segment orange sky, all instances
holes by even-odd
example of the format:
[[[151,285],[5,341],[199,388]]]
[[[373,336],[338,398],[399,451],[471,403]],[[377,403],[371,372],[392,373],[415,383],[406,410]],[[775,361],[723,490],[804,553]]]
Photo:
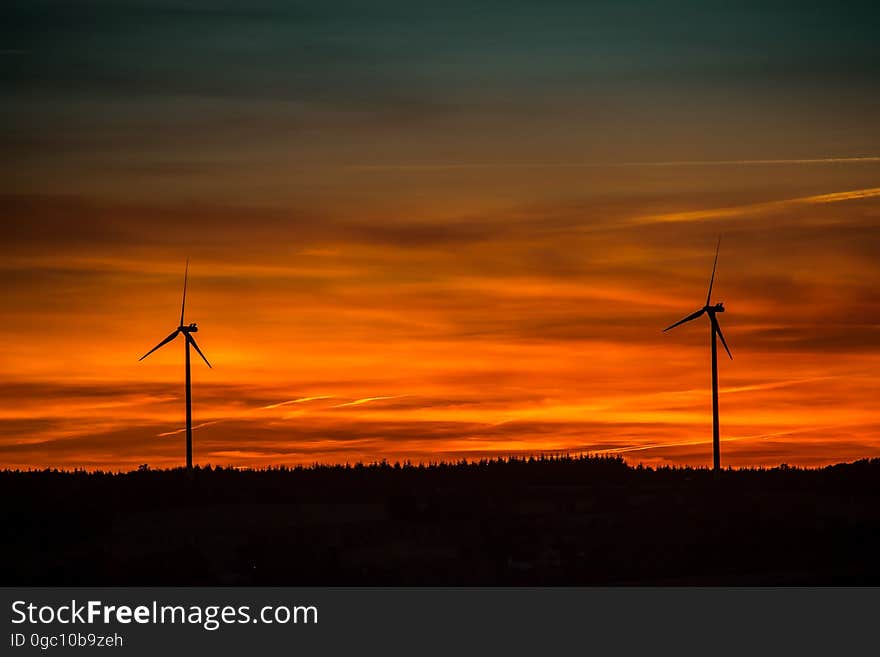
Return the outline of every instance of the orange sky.
[[[194,366],[195,461],[239,466],[408,459],[423,461],[526,453],[612,451],[632,462],[707,465],[711,457],[708,328],[703,319],[664,335],[660,329],[699,307],[704,299],[715,237],[724,234],[714,297],[729,309],[720,319],[736,360],[720,362],[723,463],[731,465],[818,464],[878,455],[878,272],[879,164],[741,164],[619,168],[602,175],[637,179],[647,192],[588,190],[563,202],[534,201],[571,171],[480,172],[500,187],[501,178],[527,176],[530,186],[512,185],[511,200],[471,198],[449,180],[441,202],[418,214],[406,203],[364,203],[359,207],[295,211],[284,207],[97,202],[59,197],[6,199],[6,213],[18,222],[17,246],[2,258],[9,289],[2,337],[3,405],[1,414],[3,464],[12,467],[93,467],[174,466],[183,462],[182,343],[173,343],[140,364],[136,359],[176,326],[184,257],[192,257],[187,320],[200,322],[198,340],[215,367]],[[431,170],[406,172],[412,187],[434,185]],[[751,193],[735,195],[713,188],[719,174]],[[389,190],[400,172],[368,172]]]
[[[184,461],[182,342],[136,360],[177,325],[184,261],[192,258],[187,320],[200,323],[198,341],[216,368],[194,362],[195,462],[240,466],[409,459],[420,461],[545,452],[616,452],[633,463],[710,464],[709,327],[704,319],[664,334],[662,328],[702,306],[718,234],[723,236],[714,297],[729,310],[719,318],[736,360],[720,362],[723,465],[820,464],[880,455],[877,339],[880,322],[880,103],[876,6],[872,4],[737,2],[626,3],[504,2],[416,4],[385,0],[367,3],[283,2],[87,3],[85,9],[14,0],[1,27],[0,267],[4,301],[0,329],[0,467],[175,467]]]

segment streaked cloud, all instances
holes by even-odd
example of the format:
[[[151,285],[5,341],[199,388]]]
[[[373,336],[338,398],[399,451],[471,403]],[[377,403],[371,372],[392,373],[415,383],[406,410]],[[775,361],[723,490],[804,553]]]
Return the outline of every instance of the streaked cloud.
[[[508,169],[539,170],[546,169],[614,168],[687,167],[708,167],[790,165],[855,164],[871,164],[880,163],[880,156],[862,156],[858,157],[836,157],[718,160],[625,161],[623,162],[607,161],[553,162],[532,161],[512,162],[508,161],[486,162],[476,162],[398,163],[347,165],[347,168],[357,171],[403,171],[432,173],[446,171],[477,169],[489,170]]]
[[[156,435],[159,437],[165,437],[183,434],[186,432],[186,428],[185,427],[171,431],[163,432]],[[215,425],[223,421],[224,420],[214,420],[216,421],[205,422],[193,425],[193,431],[207,427]]]
[[[369,397],[358,399],[333,406],[333,408],[341,408],[361,405],[374,402],[401,398],[407,395],[394,395],[392,396],[383,396]]]
[[[717,219],[726,219],[748,215],[764,214],[781,211],[796,207],[856,200],[869,199],[880,197],[880,188],[869,188],[807,196],[782,200],[753,203],[737,206],[643,216],[632,220],[637,224],[686,222],[703,221]]]
[[[267,410],[275,409],[281,407],[294,404],[299,404],[314,401],[324,400],[333,398],[333,396],[327,395],[320,395],[318,396],[304,397],[275,403],[261,407],[262,409]]]

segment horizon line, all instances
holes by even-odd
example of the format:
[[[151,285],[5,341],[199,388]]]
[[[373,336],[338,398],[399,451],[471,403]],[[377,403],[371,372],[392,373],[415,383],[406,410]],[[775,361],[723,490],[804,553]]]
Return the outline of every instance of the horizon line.
[[[713,472],[712,464],[694,465],[667,463],[660,465],[627,462],[620,452],[609,450],[574,452],[542,452],[518,455],[514,454],[482,457],[478,459],[464,457],[457,459],[429,461],[407,459],[391,461],[384,459],[367,462],[362,461],[329,463],[317,461],[307,465],[299,464],[291,465],[283,463],[261,467],[257,466],[216,465],[210,463],[193,465],[192,470],[216,470],[258,473],[276,471],[313,471],[323,469],[387,468],[396,469],[425,469],[451,467],[468,467],[486,464],[504,464],[535,461],[613,461],[619,463],[628,470],[684,470]],[[151,468],[146,462],[130,470],[109,470],[78,468],[68,469],[50,466],[39,468],[15,469],[8,467],[0,469],[0,475],[23,474],[80,474],[93,475],[100,474],[114,476],[152,472],[169,473],[188,470],[185,466]],[[817,471],[842,465],[852,465],[858,463],[880,461],[880,457],[863,456],[859,458],[812,466],[790,464],[784,461],[773,465],[726,466],[721,470],[730,472],[785,470]],[[141,465],[147,465],[147,470],[140,470]]]

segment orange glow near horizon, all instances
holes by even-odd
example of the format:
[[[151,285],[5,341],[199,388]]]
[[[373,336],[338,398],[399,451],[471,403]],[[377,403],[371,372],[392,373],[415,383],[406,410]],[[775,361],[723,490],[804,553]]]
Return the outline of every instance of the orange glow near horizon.
[[[815,170],[793,180],[794,164],[777,174],[737,172],[741,197],[717,188],[717,166],[643,174],[644,195],[626,189],[556,201],[545,171],[492,174],[533,180],[514,195],[478,197],[425,186],[424,212],[413,213],[414,202],[362,201],[317,213],[266,206],[207,205],[91,202],[55,196],[6,200],[7,220],[22,222],[24,235],[0,262],[10,286],[0,349],[4,391],[0,417],[0,465],[11,468],[74,467],[116,469],[181,466],[183,459],[183,342],[179,339],[140,363],[136,359],[176,327],[185,256],[192,257],[186,322],[199,322],[198,341],[215,368],[193,361],[195,463],[239,466],[412,460],[420,462],[542,453],[611,453],[633,463],[709,465],[711,458],[708,322],[702,318],[663,335],[661,329],[703,305],[716,235],[723,234],[714,298],[728,309],[719,319],[736,360],[720,360],[722,460],[724,466],[818,465],[880,455],[877,334],[880,323],[877,246],[880,211],[874,164],[867,162],[848,178],[838,171],[830,177],[837,187],[815,185]],[[398,170],[362,173],[384,179],[387,198],[393,198]],[[75,225],[98,226],[90,240],[79,240]],[[432,171],[415,171],[409,180],[431,178]],[[468,170],[443,175],[469,177]]]

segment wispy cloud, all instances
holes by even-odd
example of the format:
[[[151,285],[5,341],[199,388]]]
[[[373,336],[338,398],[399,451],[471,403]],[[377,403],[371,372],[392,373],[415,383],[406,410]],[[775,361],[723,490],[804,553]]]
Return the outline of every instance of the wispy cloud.
[[[631,223],[642,224],[692,222],[739,217],[747,214],[751,215],[777,211],[793,207],[825,204],[880,197],[880,187],[876,187],[800,197],[773,201],[752,203],[736,206],[689,211],[665,213],[641,216],[634,219]]]
[[[782,388],[842,378],[845,375],[830,375],[828,376],[818,376],[764,383],[726,387],[721,389],[721,393],[729,393],[752,392]],[[856,375],[850,374],[851,377]]]
[[[313,396],[294,399],[272,404],[261,407],[264,410],[270,410],[289,405],[335,398],[331,395],[323,395],[319,396]]]
[[[193,430],[195,430],[218,424],[227,420],[223,419],[218,420],[210,421],[198,424],[193,426]],[[167,432],[157,434],[158,437],[165,437],[182,434],[186,431],[186,427]]]
[[[697,440],[654,443],[621,447],[601,450],[600,454],[618,454],[676,447],[706,445],[711,444],[712,440]],[[850,425],[835,425],[819,426],[751,435],[725,437],[719,440],[723,443],[728,443],[752,440],[765,440],[765,439],[840,428]]]
[[[765,159],[693,160],[645,161],[627,161],[621,162],[605,161],[557,162],[536,161],[522,162],[456,162],[360,164],[347,166],[350,170],[368,172],[398,171],[417,172],[422,171],[427,172],[486,169],[522,169],[526,170],[608,168],[728,166],[816,165],[833,164],[865,164],[880,163],[880,156],[865,156],[859,157],[789,158]]]
[[[729,166],[770,165],[799,165],[822,164],[839,164],[880,163],[880,156],[865,156],[861,157],[843,157],[768,159],[703,160],[687,160],[633,162],[622,163],[621,166],[655,166],[666,167],[689,166]]]
[[[401,395],[382,396],[363,398],[333,406],[332,408],[338,408],[356,406],[377,401],[396,399],[406,397],[406,393]]]

